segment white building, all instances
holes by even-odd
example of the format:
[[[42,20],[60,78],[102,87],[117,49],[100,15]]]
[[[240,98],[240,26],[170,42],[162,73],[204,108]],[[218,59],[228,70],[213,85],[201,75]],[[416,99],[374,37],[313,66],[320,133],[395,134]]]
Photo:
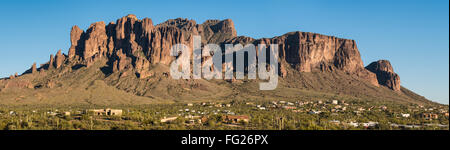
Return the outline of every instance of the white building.
[[[351,122],[347,124],[354,127],[358,127],[359,125],[359,123],[355,122]]]
[[[401,116],[405,118],[411,117],[410,116],[410,114],[405,114],[401,113]]]
[[[320,111],[311,110],[310,112],[309,110],[309,114],[320,114],[322,112]]]
[[[361,123],[361,125],[367,128],[368,127],[374,127],[379,124],[377,123],[379,122],[368,121],[370,122],[365,123]]]
[[[175,120],[179,117],[171,117],[167,118],[165,117],[159,121],[161,121],[161,123],[170,122]]]
[[[332,100],[332,104],[337,105],[339,103],[338,100]]]

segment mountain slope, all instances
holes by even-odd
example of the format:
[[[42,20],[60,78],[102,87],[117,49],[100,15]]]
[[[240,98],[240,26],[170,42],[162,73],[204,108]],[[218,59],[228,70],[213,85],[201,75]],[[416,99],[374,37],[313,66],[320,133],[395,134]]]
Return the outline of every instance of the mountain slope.
[[[74,25],[71,32],[71,45],[67,55],[59,51],[55,56],[51,55],[49,61],[38,68],[35,64],[21,75],[14,75],[9,78],[0,80],[0,104],[57,104],[61,105],[82,104],[112,105],[126,104],[171,103],[175,102],[253,99],[269,100],[274,99],[304,99],[331,98],[335,96],[363,100],[391,101],[402,103],[432,103],[424,98],[400,86],[400,78],[393,70],[391,64],[386,60],[374,62],[368,66],[364,67],[355,41],[307,32],[292,32],[272,38],[256,39],[238,35],[231,20],[209,20],[201,24],[189,19],[173,19],[154,26],[150,18],[139,19],[133,15],[129,15],[107,25],[103,22],[93,23],[85,32]],[[192,47],[193,35],[201,35],[203,47],[206,43],[227,44],[279,44],[279,83],[277,89],[273,91],[262,91],[258,89],[260,80],[207,80],[201,79],[175,80],[170,77],[169,66],[175,57],[170,56],[170,48],[175,44],[182,43]]]

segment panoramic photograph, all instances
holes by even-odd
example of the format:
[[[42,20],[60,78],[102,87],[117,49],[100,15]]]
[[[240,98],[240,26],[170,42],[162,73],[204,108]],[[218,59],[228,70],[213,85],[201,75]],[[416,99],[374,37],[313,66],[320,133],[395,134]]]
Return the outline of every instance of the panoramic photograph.
[[[235,130],[275,131],[332,130],[348,131],[363,130],[449,130],[449,1],[443,0],[427,1],[416,0],[406,1],[364,1],[336,0],[238,1],[217,2],[201,1],[100,1],[18,0],[20,1],[0,1],[0,15],[3,21],[0,25],[0,130],[79,130],[164,130],[200,131]],[[178,142],[191,144],[196,139],[189,134],[185,142],[182,137]],[[262,143],[266,142],[264,136],[253,136]]]

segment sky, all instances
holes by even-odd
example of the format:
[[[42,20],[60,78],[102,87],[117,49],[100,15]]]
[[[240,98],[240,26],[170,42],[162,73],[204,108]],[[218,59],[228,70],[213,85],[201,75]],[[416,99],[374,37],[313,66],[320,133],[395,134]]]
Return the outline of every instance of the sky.
[[[134,14],[139,18],[150,17],[156,25],[166,20],[180,17],[196,20],[197,24],[209,19],[233,19],[238,34],[257,38],[278,36],[291,31],[299,31],[312,32],[356,40],[364,65],[380,59],[388,59],[401,79],[401,85],[433,101],[445,104],[449,104],[449,0],[314,0],[260,0],[254,1],[232,0],[220,1],[182,0],[178,1],[122,0],[44,0],[40,1],[32,0],[0,0],[0,77],[6,77],[16,72],[21,73],[28,69],[35,62],[39,64],[47,62],[50,54],[54,54],[60,49],[66,54],[70,46],[70,30],[73,25],[77,25],[83,29],[87,29],[91,23],[99,21],[111,22],[129,14]]]

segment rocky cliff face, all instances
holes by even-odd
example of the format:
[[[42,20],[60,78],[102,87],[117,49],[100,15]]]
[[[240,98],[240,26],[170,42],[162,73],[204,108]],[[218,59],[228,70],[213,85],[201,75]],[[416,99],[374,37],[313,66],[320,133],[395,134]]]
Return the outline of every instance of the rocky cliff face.
[[[380,61],[373,62],[366,67],[369,70],[377,75],[377,79],[380,85],[382,85],[387,87],[395,91],[400,91],[401,86],[400,85],[400,77],[394,72],[393,67],[392,67],[390,62],[386,60],[378,60]]]
[[[70,34],[71,40],[71,45],[67,56],[63,54],[59,51],[55,56],[51,55],[50,61],[42,67],[38,69],[30,69],[29,73],[44,69],[55,68],[59,68],[65,65],[82,64],[88,67],[97,60],[104,59],[108,61],[110,72],[115,72],[134,71],[137,76],[142,79],[151,76],[149,69],[152,64],[160,64],[169,65],[175,58],[169,55],[172,45],[182,43],[191,47],[194,34],[202,36],[202,44],[211,43],[222,44],[235,44],[239,43],[244,44],[252,43],[256,45],[261,44],[279,44],[280,76],[285,77],[289,75],[287,70],[290,69],[300,72],[313,72],[317,71],[326,72],[340,70],[355,76],[376,86],[380,84],[388,87],[394,90],[400,90],[399,77],[391,70],[386,71],[385,62],[374,63],[365,68],[361,59],[359,51],[354,40],[344,39],[307,32],[292,32],[279,36],[271,38],[255,39],[249,37],[237,36],[233,21],[229,19],[223,20],[209,20],[199,24],[192,20],[178,18],[169,20],[157,25],[153,25],[152,19],[146,18],[139,20],[135,15],[128,15],[106,25],[103,21],[94,23],[85,31],[81,30],[77,25],[73,27]]]
[[[356,72],[364,68],[359,52],[356,45],[355,41],[306,32],[294,32],[270,39],[260,39],[256,40],[247,38],[236,38],[237,34],[234,28],[234,23],[229,19],[221,21],[215,20],[209,20],[202,24],[196,24],[194,20],[180,19],[172,19],[158,25],[154,26],[151,20],[147,18],[139,20],[133,15],[129,15],[105,26],[104,22],[99,22],[92,24],[86,32],[82,32],[78,27],[74,26],[71,33],[71,39],[72,43],[69,58],[73,57],[73,50],[75,47],[75,57],[79,57],[82,60],[86,60],[96,55],[100,56],[114,57],[120,60],[120,52],[132,58],[135,65],[137,60],[146,60],[153,64],[160,63],[165,64],[169,64],[174,58],[170,56],[170,49],[172,45],[179,43],[191,45],[192,35],[202,35],[202,44],[209,43],[215,43],[220,44],[231,40],[235,43],[274,44],[279,44],[280,48],[280,60],[284,61],[297,70],[301,72],[310,72],[315,69],[323,68],[326,66],[331,66],[349,72]]]
[[[281,60],[285,61],[300,72],[309,72],[321,68],[321,64],[331,65],[339,69],[350,72],[355,72],[359,69],[363,68],[363,64],[358,50],[355,41],[351,40],[337,38],[313,33],[303,32],[294,32],[270,39],[263,39],[257,40],[257,43],[270,44],[274,43],[280,45],[280,56]]]
[[[343,39],[330,36],[327,36],[314,33],[304,32],[292,32],[284,35],[272,38],[256,39],[258,40],[246,37],[238,37],[225,42],[236,44],[238,43],[243,44],[252,43],[256,45],[261,44],[278,44],[279,48],[280,74],[284,78],[287,74],[286,68],[290,67],[300,72],[325,71],[341,70],[351,74],[356,75],[362,79],[367,81],[373,85],[378,86],[378,82],[375,74],[365,69],[362,62],[359,51],[354,40]]]
[[[121,71],[127,67],[136,67],[140,70],[142,70],[141,64],[170,64],[174,58],[170,54],[170,48],[175,44],[182,43],[187,45],[191,45],[192,35],[202,35],[202,43],[212,42],[213,43],[219,43],[227,39],[236,37],[236,33],[233,22],[230,20],[217,21],[219,20],[209,20],[202,24],[198,24],[194,21],[180,18],[169,20],[154,27],[152,20],[148,18],[140,20],[133,15],[129,15],[107,25],[102,22],[98,22],[93,24],[84,32],[76,26],[73,27],[71,33],[71,44],[68,57],[72,61],[80,61],[86,64],[99,58],[106,57],[111,59],[113,65],[118,65],[111,68],[114,71]]]

